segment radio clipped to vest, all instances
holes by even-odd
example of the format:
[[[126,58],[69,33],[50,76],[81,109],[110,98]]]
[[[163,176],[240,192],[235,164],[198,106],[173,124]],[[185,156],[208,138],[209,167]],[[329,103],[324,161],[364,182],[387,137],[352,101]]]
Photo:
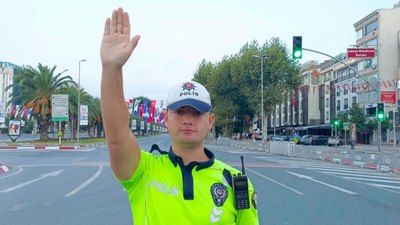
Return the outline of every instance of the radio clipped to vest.
[[[241,157],[242,173],[234,174],[233,177],[232,185],[234,194],[235,206],[236,209],[248,209],[250,208],[249,199],[249,190],[248,179],[246,175],[245,176],[244,160],[242,155]]]

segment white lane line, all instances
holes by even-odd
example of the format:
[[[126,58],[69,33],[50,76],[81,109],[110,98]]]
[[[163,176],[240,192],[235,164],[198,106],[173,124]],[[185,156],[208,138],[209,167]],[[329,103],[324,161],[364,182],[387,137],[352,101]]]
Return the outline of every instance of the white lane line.
[[[359,173],[356,174],[352,172],[347,173],[335,172],[329,172],[323,171],[320,173],[328,174],[339,175],[343,175],[351,177],[363,177],[374,178],[378,178],[383,180],[387,180],[400,181],[398,178],[384,176],[376,175],[371,175]]]
[[[267,180],[283,187],[300,195],[304,195],[303,193],[292,188],[279,182],[275,180],[265,176],[251,169],[247,168],[245,169]]]
[[[366,184],[370,185],[383,188],[399,189],[400,189],[400,187],[398,186],[388,185],[376,184],[372,183],[368,183]]]
[[[79,186],[72,191],[66,194],[65,193],[65,197],[69,197],[75,194],[87,186],[95,180],[102,172],[104,166],[102,165],[100,165],[99,168],[94,175],[84,182]]]
[[[334,189],[345,193],[350,194],[356,195],[358,194],[349,190],[332,185],[315,179],[312,177],[305,175],[292,172],[288,171],[286,171],[286,172],[295,176],[302,179],[306,179],[314,182]]]
[[[370,181],[374,182],[387,183],[400,184],[400,181],[389,180],[375,179],[364,178],[358,177],[342,177],[344,178],[354,180]]]
[[[45,174],[40,175],[39,177],[34,179],[20,184],[0,191],[0,193],[7,193],[18,189],[33,183],[48,177],[53,176],[57,176],[64,170],[58,170],[60,171],[56,171]]]

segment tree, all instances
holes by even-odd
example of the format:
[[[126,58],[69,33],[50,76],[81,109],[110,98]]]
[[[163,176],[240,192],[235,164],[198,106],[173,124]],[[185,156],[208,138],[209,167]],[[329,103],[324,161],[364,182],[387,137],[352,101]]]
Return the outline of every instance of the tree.
[[[33,108],[32,116],[36,118],[41,132],[40,140],[48,140],[47,132],[51,121],[51,111],[52,107],[51,102],[51,96],[54,94],[58,94],[61,88],[70,85],[76,85],[70,76],[66,76],[62,75],[68,70],[55,74],[56,66],[50,68],[39,63],[37,69],[30,66],[25,66],[18,70],[14,77],[14,84],[7,87],[6,90],[14,88],[11,98],[8,104],[15,103],[19,103],[21,106],[21,111],[26,108]]]
[[[261,47],[254,41],[247,43],[240,49],[238,53],[230,56],[224,56],[221,62],[211,63],[204,60],[200,63],[199,67],[194,75],[194,80],[202,84],[208,88],[213,104],[213,111],[216,116],[216,121],[215,125],[217,129],[227,135],[230,135],[233,131],[234,127],[241,125],[241,127],[250,127],[255,117],[261,114],[261,63],[260,59],[255,58],[254,55],[267,55],[263,65],[263,103],[265,116],[272,111],[274,106],[283,102],[291,90],[295,89],[301,82],[301,78],[299,72],[299,65],[292,60],[288,50],[284,44],[277,38],[273,38]]]

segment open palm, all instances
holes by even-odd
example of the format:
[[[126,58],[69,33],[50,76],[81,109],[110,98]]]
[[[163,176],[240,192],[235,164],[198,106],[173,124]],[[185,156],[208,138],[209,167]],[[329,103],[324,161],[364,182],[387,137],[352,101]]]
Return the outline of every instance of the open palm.
[[[103,67],[106,66],[110,66],[113,68],[119,68],[123,66],[129,58],[138,43],[141,36],[137,35],[130,40],[130,25],[129,16],[127,12],[123,12],[122,7],[117,10],[113,10],[112,18],[107,18],[105,25],[104,33],[101,45],[101,58]]]

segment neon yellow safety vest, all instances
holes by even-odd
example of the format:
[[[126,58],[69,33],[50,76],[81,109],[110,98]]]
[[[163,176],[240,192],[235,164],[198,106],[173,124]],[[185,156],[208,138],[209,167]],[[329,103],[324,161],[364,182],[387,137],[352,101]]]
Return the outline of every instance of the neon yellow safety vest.
[[[160,155],[154,155],[141,149],[141,157],[138,166],[133,175],[128,181],[119,181],[127,191],[132,211],[133,221],[134,225],[170,225],[174,224],[181,225],[204,225],[208,224],[227,225],[259,225],[258,214],[256,207],[256,194],[250,180],[249,183],[249,194],[250,208],[237,210],[234,205],[233,190],[223,174],[225,168],[232,174],[237,174],[239,171],[214,158],[214,154],[205,148],[205,153],[209,157],[208,161],[199,163],[194,161],[185,167],[181,157],[175,155],[171,148],[168,154]]]

